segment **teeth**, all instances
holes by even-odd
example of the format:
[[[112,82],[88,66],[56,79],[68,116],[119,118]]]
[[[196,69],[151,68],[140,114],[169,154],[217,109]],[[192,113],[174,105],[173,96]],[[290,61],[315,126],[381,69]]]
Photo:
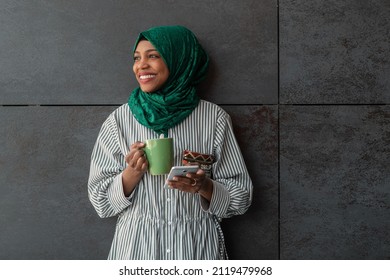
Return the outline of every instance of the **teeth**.
[[[143,79],[147,79],[155,77],[157,75],[141,75],[140,77],[141,81]]]

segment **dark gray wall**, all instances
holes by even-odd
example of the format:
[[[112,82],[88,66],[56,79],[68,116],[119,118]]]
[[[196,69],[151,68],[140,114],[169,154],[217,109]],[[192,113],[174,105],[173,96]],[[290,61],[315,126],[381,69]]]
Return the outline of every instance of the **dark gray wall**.
[[[126,102],[131,89],[136,86],[131,70],[131,49],[137,33],[154,25],[181,24],[194,30],[212,59],[210,75],[200,89],[200,96],[223,106],[231,114],[236,134],[255,186],[253,205],[245,215],[223,221],[230,258],[236,259],[390,259],[390,198],[389,146],[390,138],[390,43],[390,3],[386,0],[366,1],[344,0],[337,1],[239,0],[186,0],[124,1],[0,0],[0,259],[106,259],[114,230],[115,219],[99,219],[87,199],[87,184],[90,153],[103,120],[119,105]]]

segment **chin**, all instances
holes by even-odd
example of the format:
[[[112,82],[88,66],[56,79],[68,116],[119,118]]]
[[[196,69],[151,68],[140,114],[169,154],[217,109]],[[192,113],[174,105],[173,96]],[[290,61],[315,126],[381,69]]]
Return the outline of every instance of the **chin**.
[[[148,93],[152,93],[156,91],[156,89],[152,88],[150,88],[140,87],[143,92]]]

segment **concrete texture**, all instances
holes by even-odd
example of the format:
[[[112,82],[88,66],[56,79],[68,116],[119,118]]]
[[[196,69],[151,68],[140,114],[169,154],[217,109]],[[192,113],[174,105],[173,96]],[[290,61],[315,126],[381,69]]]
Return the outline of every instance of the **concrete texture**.
[[[388,235],[390,231],[390,146],[390,106],[304,106],[282,106],[280,116],[280,204],[281,226],[281,259],[390,259],[390,241]]]
[[[280,103],[285,104],[381,104],[390,102],[390,28],[390,1],[381,0],[365,1],[342,0],[338,1],[326,1],[318,0],[310,1],[300,0],[296,1],[286,0],[279,1],[280,13]]]
[[[0,136],[0,180],[1,184],[0,209],[0,259],[105,259],[109,249],[115,225],[115,220],[103,220],[98,217],[87,198],[87,185],[90,155],[101,124],[111,111],[112,107],[92,107],[74,106],[58,107],[25,106],[21,107],[0,107],[0,125],[2,132]]]
[[[229,257],[233,259],[278,259],[278,174],[277,170],[278,166],[278,123],[277,106],[224,106],[223,108],[231,115],[237,140],[240,146],[251,177],[254,185],[253,202],[247,213],[242,216],[237,216],[223,221],[222,225],[224,230]]]
[[[233,0],[167,1],[122,0],[114,1],[97,0],[77,1],[6,0],[0,11],[0,62],[0,85],[1,89],[0,104],[120,104],[125,102],[136,83],[132,71],[132,56],[131,52],[137,33],[156,25],[183,25],[193,30],[211,57],[210,77],[206,82],[208,88],[201,88],[201,94],[211,101],[230,104],[275,103],[277,99],[277,24],[275,1],[265,0],[260,7],[257,0],[243,0],[238,2]]]
[[[102,122],[113,109],[126,102],[136,83],[131,71],[133,42],[139,32],[155,25],[182,24],[193,30],[210,56],[211,62],[209,76],[199,88],[199,96],[221,105],[231,114],[235,131],[255,187],[253,205],[245,215],[225,220],[223,224],[230,259],[389,259],[389,197],[390,175],[389,166],[390,34],[390,2],[386,0],[358,1],[249,0],[181,1],[173,0],[119,1],[1,0],[0,13],[0,259],[106,259],[116,219],[99,219],[87,199],[87,182],[90,154]]]

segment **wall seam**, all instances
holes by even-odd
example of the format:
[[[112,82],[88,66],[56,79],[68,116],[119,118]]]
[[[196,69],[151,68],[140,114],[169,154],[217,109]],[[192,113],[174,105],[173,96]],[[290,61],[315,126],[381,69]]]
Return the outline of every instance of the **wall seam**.
[[[280,209],[281,211],[280,202],[280,196],[281,192],[280,188],[281,186],[280,181],[280,106],[279,108],[280,102],[280,17],[279,4],[279,0],[277,0],[277,8],[276,6],[277,14],[277,84],[278,82],[277,91],[277,127],[278,154],[277,164],[278,172],[277,178],[278,182],[277,186],[278,188],[278,258],[280,261],[281,257],[281,229],[280,231],[281,225],[281,214]]]

